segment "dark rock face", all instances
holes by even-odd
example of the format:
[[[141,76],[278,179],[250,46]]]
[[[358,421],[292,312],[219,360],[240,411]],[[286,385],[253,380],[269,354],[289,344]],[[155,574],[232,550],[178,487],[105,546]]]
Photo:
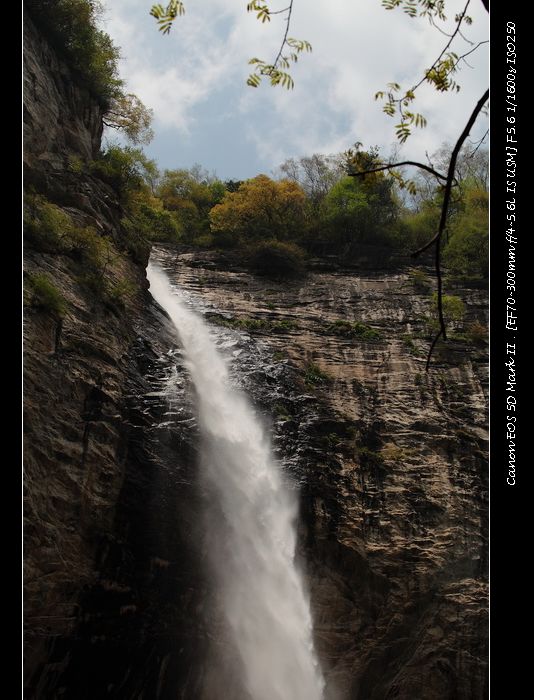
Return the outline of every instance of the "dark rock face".
[[[487,624],[487,380],[485,352],[464,344],[437,354],[428,376],[424,371],[428,342],[417,337],[431,306],[430,296],[416,292],[408,274],[315,273],[301,283],[283,284],[255,278],[236,267],[231,271],[214,256],[158,254],[178,286],[196,297],[199,308],[218,325],[213,332],[231,335],[222,346],[237,342],[233,374],[273,426],[276,451],[301,488],[301,552],[310,582],[318,648],[327,676],[331,698],[391,699],[486,698]],[[482,290],[458,290],[467,305],[467,319],[485,321],[487,301]],[[339,335],[340,321],[365,323],[379,332],[379,338],[367,340]]]
[[[175,343],[164,318],[148,296],[144,261],[137,262],[120,253],[106,271],[111,281],[127,283],[131,289],[119,305],[107,305],[79,281],[80,267],[68,256],[37,251],[28,243],[24,255],[24,274],[46,274],[64,299],[68,311],[61,321],[48,312],[31,306],[25,308],[24,329],[25,502],[24,511],[25,621],[25,698],[159,697],[175,699],[177,687],[196,697],[194,668],[202,657],[203,633],[197,610],[204,599],[205,583],[200,579],[196,538],[190,533],[195,526],[194,451],[192,444],[155,429],[167,405],[149,396],[169,367],[159,361]],[[91,226],[120,245],[122,209],[112,189],[87,171],[71,167],[73,156],[86,163],[97,155],[102,129],[101,111],[26,16],[24,65],[25,73],[25,184],[64,209],[77,224]]]
[[[87,161],[96,156],[100,147],[103,126],[102,121],[102,108],[95,103],[84,88],[76,83],[71,70],[58,57],[45,38],[40,35],[29,16],[25,15],[24,20],[24,142],[24,162],[29,171],[49,169],[60,171],[67,169],[69,155]]]

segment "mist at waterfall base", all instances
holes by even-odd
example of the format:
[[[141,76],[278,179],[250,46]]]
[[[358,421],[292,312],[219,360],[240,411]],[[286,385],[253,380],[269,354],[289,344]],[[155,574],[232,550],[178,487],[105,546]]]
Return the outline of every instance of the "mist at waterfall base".
[[[173,288],[164,272],[151,261],[147,270],[151,294],[171,318],[182,345],[185,362],[195,388],[199,423],[202,436],[201,475],[208,485],[214,502],[207,506],[213,513],[214,531],[208,533],[211,560],[214,568],[230,639],[240,658],[243,690],[254,700],[323,700],[324,682],[313,647],[311,612],[301,574],[295,563],[297,505],[294,492],[287,488],[279,468],[272,456],[268,437],[245,396],[230,385],[228,366],[218,350],[202,317],[188,308]]]

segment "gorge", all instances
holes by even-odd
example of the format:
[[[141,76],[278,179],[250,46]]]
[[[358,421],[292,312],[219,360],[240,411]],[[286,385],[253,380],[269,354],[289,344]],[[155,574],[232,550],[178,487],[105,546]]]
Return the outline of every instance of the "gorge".
[[[88,282],[85,260],[47,246],[34,233],[25,244],[24,394],[25,404],[25,698],[241,700],[320,698],[323,674],[326,700],[479,700],[487,694],[487,351],[461,335],[437,353],[427,374],[425,330],[432,308],[428,269],[414,271],[408,261],[373,267],[312,260],[306,277],[283,281],[253,274],[233,252],[158,245],[133,248],[124,227],[122,205],[115,191],[95,172],[72,166],[96,158],[102,136],[102,110],[29,16],[25,20],[25,183],[30,194],[45,197],[80,230],[90,229],[116,251],[104,270],[116,295],[100,296]],[[467,322],[487,321],[487,290],[458,283],[453,292],[465,302]],[[35,291],[42,276],[52,280],[66,311],[48,308]],[[265,492],[250,481],[256,467],[265,481]],[[176,303],[175,287],[187,303]]]

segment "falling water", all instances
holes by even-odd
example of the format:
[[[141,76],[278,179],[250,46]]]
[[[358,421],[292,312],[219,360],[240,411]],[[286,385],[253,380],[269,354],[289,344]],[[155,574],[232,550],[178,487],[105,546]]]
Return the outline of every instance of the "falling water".
[[[222,513],[224,528],[217,527],[213,556],[224,611],[232,639],[241,659],[244,676],[243,684],[253,700],[322,700],[324,683],[313,647],[311,614],[301,575],[295,563],[297,505],[293,492],[288,489],[272,456],[268,438],[244,395],[231,386],[225,361],[218,351],[202,318],[187,308],[174,291],[164,273],[151,262],[147,271],[152,295],[169,315],[177,330],[196,392],[200,427],[203,435],[203,459],[204,475],[214,495],[213,511]]]

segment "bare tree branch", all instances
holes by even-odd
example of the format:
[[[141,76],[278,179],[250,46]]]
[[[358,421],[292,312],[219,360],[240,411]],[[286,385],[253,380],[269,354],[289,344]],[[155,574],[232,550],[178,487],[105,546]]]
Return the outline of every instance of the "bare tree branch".
[[[388,170],[405,165],[411,165],[422,169],[432,174],[437,178],[445,181],[447,180],[447,176],[440,173],[430,166],[414,161],[403,161],[398,163],[388,164],[376,168],[358,172],[349,172],[348,175],[356,177],[363,177],[368,174]]]
[[[467,56],[474,52],[481,46],[485,44],[488,44],[490,42],[488,40],[484,40],[479,42],[471,49],[465,53],[458,57],[458,59],[454,65],[455,68],[457,66],[459,62],[463,60],[468,66],[469,64],[465,60],[466,56]]]
[[[442,333],[441,328],[433,340],[428,354],[427,359],[425,370],[426,371],[428,372],[431,358],[434,348]]]
[[[278,53],[273,63],[273,67],[276,69],[278,62],[280,59],[283,51],[286,44],[289,31],[294,0],[290,0],[290,4],[286,9],[288,13],[286,23],[286,27],[283,39]]]
[[[437,58],[433,63],[429,69],[425,71],[423,76],[417,84],[410,89],[413,94],[427,79],[428,74],[435,68],[438,66],[439,62],[451,45],[454,39],[459,32],[464,19],[471,0],[467,0],[466,4],[457,21],[457,25],[454,31],[450,36],[449,40]],[[403,98],[399,98],[401,99],[395,100],[399,105],[401,111],[401,115],[403,114],[402,107],[402,102]]]
[[[467,157],[472,158],[485,140],[489,133],[489,128],[478,142],[475,148]]]
[[[433,342],[429,351],[426,370],[428,370],[431,356],[436,343],[441,335],[445,341],[447,339],[445,322],[443,314],[443,302],[441,268],[441,253],[440,249],[441,239],[446,226],[449,205],[458,155],[474,124],[478,116],[488,99],[489,95],[489,90],[486,91],[477,103],[471,115],[453,149],[450,159],[447,176],[447,180],[444,191],[441,213],[437,234],[426,247],[428,248],[434,241],[436,246],[435,264],[438,288],[437,292],[438,314],[440,329]]]

